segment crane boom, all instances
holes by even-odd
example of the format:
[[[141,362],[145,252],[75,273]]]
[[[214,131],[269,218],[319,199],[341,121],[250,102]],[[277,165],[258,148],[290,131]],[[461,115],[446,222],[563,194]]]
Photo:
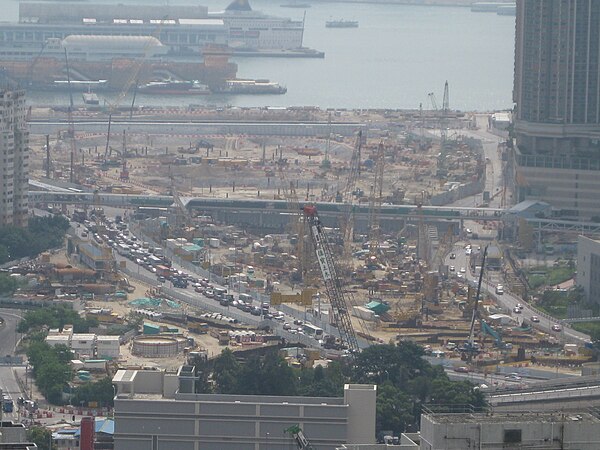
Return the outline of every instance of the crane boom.
[[[487,244],[483,253],[480,272],[479,274],[478,285],[474,304],[473,308],[468,341],[464,344],[463,350],[469,354],[469,356],[478,351],[477,347],[474,340],[475,324],[477,320],[478,314],[478,308],[480,297],[485,264],[488,248]]]
[[[385,160],[385,149],[383,143],[380,143],[378,147],[374,171],[374,178],[370,196],[369,213],[369,250],[371,256],[376,256],[379,251],[380,229],[380,215],[382,203],[383,180]]]
[[[342,200],[345,208],[341,224],[343,228],[344,259],[350,262],[351,246],[353,238],[354,219],[353,210],[353,201],[356,182],[360,174],[360,168],[361,150],[363,138],[362,130],[359,130],[356,137],[355,144],[350,164],[350,169],[347,181],[342,194]]]
[[[339,331],[341,340],[352,354],[358,353],[360,349],[358,343],[355,331],[353,327],[348,309],[349,304],[346,300],[336,268],[335,261],[332,254],[327,236],[324,230],[317,213],[316,207],[312,205],[307,205],[302,209],[307,219],[317,258],[326,290],[327,296],[330,302],[333,320]]]

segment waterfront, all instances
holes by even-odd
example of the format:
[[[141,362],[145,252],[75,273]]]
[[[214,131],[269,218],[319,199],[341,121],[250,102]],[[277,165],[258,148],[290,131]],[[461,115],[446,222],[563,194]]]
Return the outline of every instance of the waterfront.
[[[451,107],[464,110],[487,110],[511,107],[514,43],[514,17],[475,13],[464,7],[432,7],[395,5],[315,3],[306,12],[305,46],[325,51],[325,59],[236,58],[239,77],[266,78],[277,81],[288,88],[287,94],[280,96],[200,96],[191,98],[157,97],[140,96],[138,104],[185,106],[189,104],[204,104],[244,106],[279,106],[302,105],[344,108],[418,108],[421,102],[426,109],[431,107],[427,94],[433,91],[441,104],[444,81],[449,80]],[[253,0],[251,4],[253,8],[270,14],[301,19],[305,10],[279,7],[283,1]],[[63,93],[35,93],[36,103],[48,104],[67,103],[67,95]],[[333,29],[324,27],[327,20],[343,19],[360,21],[359,29]],[[200,1],[213,11],[227,7],[227,1]],[[12,0],[5,20],[17,20],[18,3]],[[192,0],[179,0],[173,3],[189,4]],[[136,0],[125,0],[124,3],[136,3]],[[97,3],[115,3],[104,0]]]

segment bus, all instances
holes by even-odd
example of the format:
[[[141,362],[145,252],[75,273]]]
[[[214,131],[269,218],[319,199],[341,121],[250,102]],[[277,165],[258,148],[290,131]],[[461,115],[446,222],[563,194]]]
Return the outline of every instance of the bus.
[[[131,254],[131,250],[129,246],[125,244],[119,244],[117,247],[117,252],[122,256],[128,256]]]
[[[7,395],[3,395],[2,400],[2,411],[5,413],[12,413],[14,407],[12,398],[11,398]]]
[[[323,331],[321,328],[317,327],[316,326],[309,323],[304,323],[303,328],[303,330],[307,335],[312,336],[318,339],[322,337],[323,335]]]

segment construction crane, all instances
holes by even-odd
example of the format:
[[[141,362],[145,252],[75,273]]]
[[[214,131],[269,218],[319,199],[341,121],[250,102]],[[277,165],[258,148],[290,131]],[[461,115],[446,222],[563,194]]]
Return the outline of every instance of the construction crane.
[[[439,121],[440,137],[442,144],[446,142],[447,138],[447,117],[450,109],[449,102],[449,85],[447,80],[444,86],[443,101],[441,110],[439,109],[436,97],[434,93],[430,92],[428,96],[432,105],[433,110],[441,114]]]
[[[331,251],[329,242],[323,226],[318,216],[316,207],[313,205],[306,205],[303,209],[304,214],[308,223],[311,236],[324,283],[326,288],[326,293],[331,306],[331,317],[339,332],[342,343],[347,347],[351,354],[357,354],[360,350],[357,338],[348,309],[351,304],[352,306],[351,298],[346,299],[344,293],[333,256]]]
[[[282,183],[283,192],[287,202],[288,209],[291,215],[291,222],[293,225],[293,231],[297,236],[296,252],[297,262],[296,273],[297,277],[292,281],[302,281],[305,276],[307,268],[305,262],[305,244],[304,240],[305,228],[304,217],[301,213],[301,210],[295,184],[293,181],[288,180],[286,173],[284,169],[284,164],[279,164],[278,172]]]
[[[473,355],[479,353],[480,349],[479,345],[475,341],[475,325],[479,315],[478,309],[481,292],[481,288],[483,277],[486,258],[487,256],[488,246],[486,245],[483,252],[480,272],[479,274],[478,285],[472,313],[469,335],[468,339],[460,349],[466,356],[469,363],[472,359]]]
[[[384,169],[385,161],[385,148],[382,142],[378,146],[375,161],[373,182],[371,189],[369,203],[369,259],[372,261],[381,260],[379,255],[380,243],[380,217],[382,202]]]
[[[67,81],[69,96],[68,121],[68,126],[67,139],[69,139],[70,153],[70,182],[73,183],[74,181],[74,158],[76,150],[75,133],[74,121],[73,116],[73,108],[74,106],[72,89],[71,85],[70,72],[67,49],[65,47],[64,52],[67,77]]]
[[[109,115],[107,137],[104,158],[106,160],[109,151],[110,133],[112,118],[113,113],[117,110],[120,104],[127,95],[134,84],[137,84],[140,72],[148,56],[151,45],[152,46],[153,42],[149,40],[145,45],[142,52],[143,54],[137,61],[130,75],[118,96],[111,102],[107,102],[109,106]],[[160,37],[160,32],[167,18],[167,15],[161,19],[152,36],[158,38]],[[132,101],[130,113],[130,119],[132,116],[135,98],[134,94],[134,100]]]
[[[340,198],[344,205],[344,210],[341,223],[343,243],[344,247],[344,261],[351,262],[351,244],[353,240],[354,220],[354,214],[353,201],[355,197],[355,193],[356,183],[360,175],[360,169],[361,153],[363,138],[363,133],[360,129],[356,135],[355,143],[349,169],[348,177]]]
[[[313,448],[308,440],[303,433],[303,432],[299,425],[294,425],[284,430],[284,433],[289,434],[293,437],[297,445],[299,450],[312,450]]]

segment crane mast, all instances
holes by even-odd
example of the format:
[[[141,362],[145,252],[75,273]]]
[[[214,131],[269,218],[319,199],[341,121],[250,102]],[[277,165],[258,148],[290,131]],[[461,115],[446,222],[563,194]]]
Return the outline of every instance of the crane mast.
[[[338,277],[335,263],[327,236],[321,223],[317,213],[316,207],[312,205],[307,205],[302,209],[306,217],[322,276],[326,289],[326,293],[331,305],[331,309],[333,322],[337,327],[342,341],[351,353],[355,354],[360,351],[355,331],[352,324],[350,315],[348,311],[348,303],[344,295],[340,280]]]

